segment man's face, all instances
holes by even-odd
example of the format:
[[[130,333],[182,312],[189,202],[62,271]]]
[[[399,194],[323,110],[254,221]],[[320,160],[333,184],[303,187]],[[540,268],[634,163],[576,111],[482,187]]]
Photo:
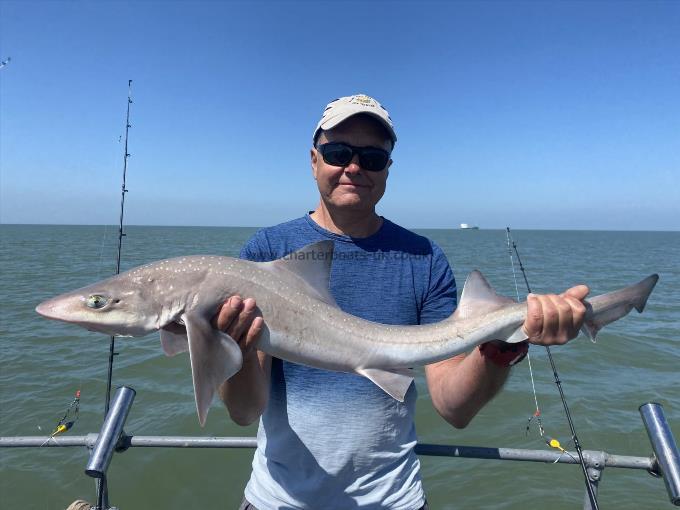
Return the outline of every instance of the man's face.
[[[352,161],[346,166],[331,166],[324,161],[320,152],[313,148],[311,152],[311,160],[312,170],[323,202],[330,208],[347,208],[345,210],[373,212],[375,206],[384,194],[389,167],[392,162],[391,158],[383,171],[376,172],[363,170],[360,165],[358,155],[354,155]],[[323,132],[319,137],[317,145],[329,142],[343,142],[356,147],[376,147],[391,152],[392,147],[391,142],[386,133],[376,121],[359,117],[351,117],[331,130]]]

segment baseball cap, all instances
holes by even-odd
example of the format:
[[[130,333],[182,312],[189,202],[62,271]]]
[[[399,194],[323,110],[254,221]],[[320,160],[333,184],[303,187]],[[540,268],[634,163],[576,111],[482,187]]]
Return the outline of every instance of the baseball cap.
[[[314,132],[313,141],[315,142],[320,130],[329,130],[351,117],[358,114],[367,114],[377,119],[386,129],[390,135],[394,144],[397,139],[393,124],[388,112],[378,101],[371,97],[364,94],[358,94],[350,96],[342,97],[330,102],[325,109],[321,119],[317,125]]]

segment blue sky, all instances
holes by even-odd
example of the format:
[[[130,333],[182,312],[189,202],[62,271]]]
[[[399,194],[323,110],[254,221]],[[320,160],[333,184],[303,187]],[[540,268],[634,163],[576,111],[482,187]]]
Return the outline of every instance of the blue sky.
[[[317,195],[308,164],[311,134],[328,100],[358,92],[375,96],[390,110],[399,137],[381,214],[408,227],[452,228],[465,221],[482,227],[680,230],[680,3],[676,2],[219,2],[40,2],[3,0],[0,4],[0,59],[13,59],[0,72],[0,219],[3,223],[117,223],[123,148],[118,137],[123,133],[128,79],[134,80],[126,220],[130,224],[262,226],[297,217],[316,205]]]

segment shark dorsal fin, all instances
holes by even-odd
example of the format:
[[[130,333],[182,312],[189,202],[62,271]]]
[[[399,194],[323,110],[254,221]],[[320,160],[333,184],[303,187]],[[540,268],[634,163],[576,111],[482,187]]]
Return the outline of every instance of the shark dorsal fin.
[[[319,299],[333,306],[337,305],[329,290],[330,274],[335,243],[331,240],[326,240],[304,246],[304,247],[270,263],[271,267],[277,270],[283,270],[294,274],[306,284],[306,290]]]
[[[460,301],[453,316],[455,319],[466,319],[494,311],[506,305],[516,303],[513,299],[503,296],[498,295],[483,275],[478,270],[474,270],[470,274],[465,282]]]

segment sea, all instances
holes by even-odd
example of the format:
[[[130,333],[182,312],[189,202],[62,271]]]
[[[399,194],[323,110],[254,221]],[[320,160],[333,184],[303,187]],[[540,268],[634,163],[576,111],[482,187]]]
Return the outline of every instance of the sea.
[[[649,401],[661,403],[676,439],[680,439],[680,232],[540,231],[518,230],[512,233],[533,292],[559,292],[577,283],[587,283],[596,295],[637,282],[653,272],[661,277],[642,316],[634,312],[602,331],[596,344],[583,337],[551,349],[582,448],[622,455],[649,456],[653,453],[637,408]],[[109,337],[38,317],[33,308],[42,300],[110,276],[115,272],[118,228],[111,226],[0,225],[0,436],[33,436],[50,434],[78,390],[81,395],[79,418],[67,435],[97,433],[103,420]],[[122,510],[155,509],[237,509],[250,473],[252,449],[200,449],[134,448],[115,454],[108,472],[110,504]],[[582,509],[585,490],[582,472],[577,465],[421,456],[422,476],[431,509]],[[188,356],[164,357],[157,335],[116,340],[113,387],[127,385],[138,392],[124,430],[133,435],[254,436],[256,426],[241,427],[231,422],[224,408],[215,401],[204,429],[197,424]],[[503,391],[462,431],[449,426],[432,407],[422,373],[418,372],[417,434],[423,443],[550,450],[531,417],[536,409],[526,360],[514,369]],[[84,473],[89,451],[84,447],[0,448],[0,509],[64,510],[75,499],[95,500],[95,481]],[[236,255],[254,228],[155,227],[129,226],[124,231],[121,266],[125,269],[158,259],[187,254]],[[450,230],[418,230],[441,246],[454,269],[460,289],[468,272],[480,269],[500,294],[517,295],[505,230]],[[671,509],[663,481],[644,471],[609,467],[604,470],[598,491],[601,509]],[[568,449],[573,448],[564,410],[543,348],[532,347],[530,353],[537,396],[546,433]],[[514,265],[520,297],[527,295],[518,266]]]

